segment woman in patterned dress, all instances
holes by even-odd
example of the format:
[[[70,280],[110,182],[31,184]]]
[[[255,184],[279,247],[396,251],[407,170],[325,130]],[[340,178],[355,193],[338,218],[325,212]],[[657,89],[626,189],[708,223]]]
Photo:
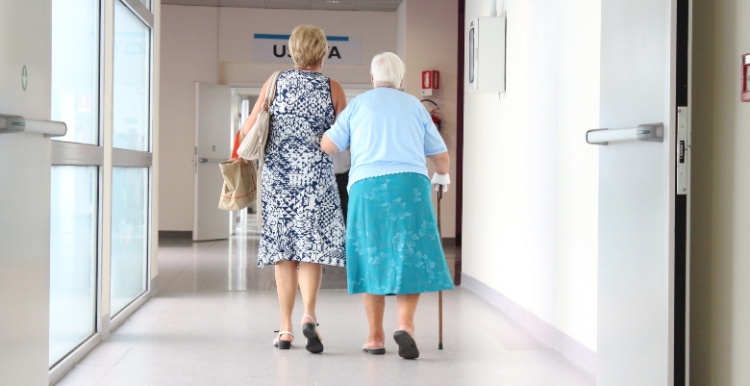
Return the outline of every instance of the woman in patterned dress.
[[[307,350],[316,354],[324,350],[317,328],[315,309],[323,264],[345,268],[345,229],[337,185],[333,170],[331,157],[323,152],[320,146],[321,138],[334,122],[338,113],[346,107],[345,93],[339,83],[326,77],[320,72],[329,47],[323,30],[313,26],[297,26],[289,39],[289,49],[295,65],[294,69],[281,73],[276,84],[276,93],[270,107],[271,123],[261,179],[262,217],[262,234],[259,247],[258,266],[275,265],[275,277],[281,312],[281,326],[273,346],[283,349],[290,348],[293,337],[292,313],[298,284],[302,294],[305,312],[302,321],[303,333],[307,339]],[[245,134],[254,126],[267,90],[270,79],[265,84],[251,115],[243,124]]]
[[[362,351],[372,354],[385,354],[383,322],[385,295],[396,295],[398,306],[398,322],[393,337],[399,347],[399,356],[415,360],[419,355],[414,336],[414,314],[421,293],[453,289],[453,285],[441,244],[431,200],[431,184],[425,164],[428,158],[436,171],[431,183],[446,189],[450,181],[448,174],[450,161],[446,146],[426,110],[417,98],[400,91],[405,69],[403,62],[393,52],[375,55],[371,65],[373,89],[355,98],[339,116],[335,124],[323,137],[321,145],[326,153],[331,154],[350,147],[351,155],[347,233],[347,273],[349,293],[363,293],[370,332]]]

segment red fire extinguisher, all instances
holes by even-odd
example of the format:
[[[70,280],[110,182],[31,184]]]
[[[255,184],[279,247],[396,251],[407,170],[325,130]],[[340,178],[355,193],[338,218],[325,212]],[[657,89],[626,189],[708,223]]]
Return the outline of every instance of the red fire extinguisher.
[[[429,99],[424,99],[419,102],[425,103],[426,102],[431,104],[431,108],[426,107],[431,117],[433,122],[439,131],[442,129],[443,125],[442,114],[439,107],[437,103]]]

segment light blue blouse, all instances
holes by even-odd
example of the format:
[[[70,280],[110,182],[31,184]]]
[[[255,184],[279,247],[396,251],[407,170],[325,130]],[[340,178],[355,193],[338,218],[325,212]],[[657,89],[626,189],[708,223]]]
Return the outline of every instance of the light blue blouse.
[[[382,175],[406,172],[419,173],[429,177],[425,157],[445,152],[447,148],[428,112],[416,97],[391,88],[381,87],[369,91],[356,97],[338,116],[334,125],[326,133],[339,150],[343,150],[351,146],[351,168],[349,174],[348,191],[355,182],[363,179]]]

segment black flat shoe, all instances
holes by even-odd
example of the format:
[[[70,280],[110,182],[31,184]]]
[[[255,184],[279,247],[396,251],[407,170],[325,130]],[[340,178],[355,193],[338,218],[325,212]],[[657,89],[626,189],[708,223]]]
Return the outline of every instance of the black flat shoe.
[[[386,351],[385,347],[383,347],[367,348],[367,344],[366,344],[362,346],[362,351],[368,354],[375,355],[382,355],[386,353]]]
[[[323,345],[318,335],[316,328],[318,324],[315,321],[310,315],[304,315],[303,318],[306,317],[313,321],[315,323],[304,323],[302,328],[303,334],[307,339],[307,343],[306,348],[309,352],[314,353],[322,353],[324,349]]]
[[[396,330],[393,336],[395,340],[399,347],[398,353],[401,358],[408,359],[417,359],[419,356],[419,351],[417,347],[416,343],[412,335],[408,332],[404,330]]]
[[[274,331],[278,333],[278,335],[276,339],[274,339],[273,343],[274,347],[281,349],[290,349],[291,347],[292,342],[290,341],[285,341],[280,339],[282,335],[290,335],[293,339],[294,335],[294,334],[290,332],[284,331]]]

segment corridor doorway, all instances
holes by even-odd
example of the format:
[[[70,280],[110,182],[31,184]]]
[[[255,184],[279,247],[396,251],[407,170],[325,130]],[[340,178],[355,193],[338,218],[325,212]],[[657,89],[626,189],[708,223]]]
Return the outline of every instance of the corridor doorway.
[[[223,180],[217,164],[228,159],[238,131],[251,112],[261,92],[262,84],[248,84],[224,85],[195,82],[196,102],[194,159],[194,216],[192,236],[193,241],[204,241],[225,239],[242,231],[258,232],[255,219],[257,211],[256,204],[251,205],[248,209],[236,212],[228,212],[217,209],[218,196]],[[371,84],[342,84],[348,102],[370,89]]]

